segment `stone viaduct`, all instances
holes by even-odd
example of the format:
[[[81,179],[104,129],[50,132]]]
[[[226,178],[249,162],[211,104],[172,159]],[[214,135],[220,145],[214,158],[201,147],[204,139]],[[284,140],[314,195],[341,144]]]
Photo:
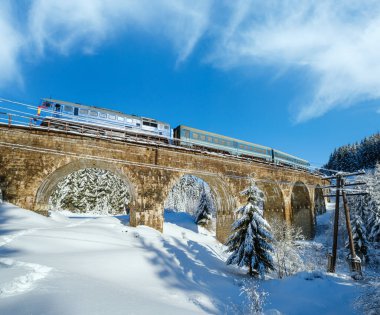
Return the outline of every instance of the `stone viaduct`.
[[[185,174],[191,174],[204,180],[210,186],[216,202],[216,237],[223,243],[229,234],[231,224],[234,220],[234,209],[245,201],[240,195],[240,191],[247,187],[250,178],[255,179],[265,195],[264,214],[268,219],[279,218],[301,227],[307,237],[313,237],[316,212],[323,212],[324,206],[322,187],[324,183],[320,177],[307,172],[233,157],[229,157],[182,148],[143,142],[112,140],[62,132],[14,127],[0,126],[0,184],[5,200],[24,208],[38,212],[46,215],[49,207],[49,199],[59,181],[72,172],[86,168],[98,168],[108,170],[119,176],[126,182],[131,198],[130,206],[131,211],[130,222],[131,226],[146,225],[162,231],[164,216],[164,203],[174,184]]]

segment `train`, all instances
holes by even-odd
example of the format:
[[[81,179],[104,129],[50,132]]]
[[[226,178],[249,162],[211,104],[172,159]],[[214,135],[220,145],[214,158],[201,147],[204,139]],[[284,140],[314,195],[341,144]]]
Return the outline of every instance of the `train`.
[[[133,115],[129,115],[118,111],[86,105],[48,98],[44,98],[37,110],[37,118],[41,126],[48,126],[59,129],[81,130],[83,133],[83,125],[86,129],[85,132],[94,133],[105,135],[118,136],[132,135],[143,138],[153,138],[167,143],[189,148],[205,150],[213,152],[239,156],[245,158],[254,159],[278,165],[285,165],[306,170],[310,170],[310,164],[308,161],[286,153],[269,147],[225,136],[183,125],[172,128],[170,124],[150,118]]]

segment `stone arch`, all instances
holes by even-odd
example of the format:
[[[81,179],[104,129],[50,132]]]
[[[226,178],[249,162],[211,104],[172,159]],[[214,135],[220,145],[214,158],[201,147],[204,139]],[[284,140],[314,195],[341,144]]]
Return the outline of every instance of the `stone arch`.
[[[184,175],[192,175],[197,177],[201,179],[208,184],[210,188],[213,195],[214,200],[214,204],[216,211],[216,237],[219,241],[223,243],[227,238],[230,233],[230,227],[234,220],[234,216],[233,211],[236,207],[236,201],[232,193],[227,180],[220,176],[207,175],[200,173],[194,172],[189,173],[177,173],[170,181],[167,186],[164,190],[165,194],[164,200],[166,200],[174,184],[178,182]]]
[[[280,186],[275,182],[258,182],[259,188],[263,191],[264,195],[264,218],[268,220],[269,223],[273,222],[276,220],[285,220],[285,202],[282,190]]]
[[[314,215],[318,215],[322,214],[326,212],[326,208],[325,199],[323,196],[323,190],[321,186],[319,185],[318,184],[315,188],[314,195]]]
[[[305,238],[310,239],[314,237],[314,223],[312,211],[312,204],[309,191],[306,185],[303,182],[299,181],[293,185],[291,196],[291,218],[292,224],[296,227],[300,227]]]
[[[36,194],[34,206],[34,211],[47,211],[49,207],[49,199],[51,195],[60,181],[61,180],[68,175],[76,171],[87,168],[96,168],[105,170],[109,171],[117,176],[123,180],[128,188],[131,200],[130,204],[133,205],[136,200],[135,188],[123,170],[122,170],[112,163],[108,163],[103,161],[95,160],[89,160],[76,160],[60,167],[55,170],[47,176],[39,187]]]

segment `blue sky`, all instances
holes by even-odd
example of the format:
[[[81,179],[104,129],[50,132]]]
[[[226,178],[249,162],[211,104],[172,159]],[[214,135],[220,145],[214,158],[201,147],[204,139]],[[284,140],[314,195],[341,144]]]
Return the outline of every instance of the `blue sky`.
[[[154,1],[54,0],[9,1],[0,0],[0,97],[36,104],[43,97],[50,97],[120,110],[166,121],[174,126],[182,124],[270,146],[307,159],[318,165],[325,163],[334,147],[355,141],[380,130],[380,57],[380,4],[376,1],[345,1],[341,3],[327,0],[313,1],[268,1],[158,0]]]

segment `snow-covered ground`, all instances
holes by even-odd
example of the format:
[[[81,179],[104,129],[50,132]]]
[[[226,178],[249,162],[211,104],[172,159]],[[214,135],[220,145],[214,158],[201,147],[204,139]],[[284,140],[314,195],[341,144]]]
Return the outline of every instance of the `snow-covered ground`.
[[[243,271],[225,264],[226,255],[223,246],[206,230],[199,230],[187,213],[165,213],[164,233],[142,226],[135,228],[128,226],[128,217],[68,217],[55,212],[48,218],[3,202],[0,207],[0,314],[16,315],[21,314],[85,314],[246,314],[249,307],[246,297],[241,290],[248,278]],[[316,271],[302,272],[284,279],[270,279],[259,282],[259,290],[266,293],[264,309],[266,314],[356,314],[353,301],[363,292],[363,283],[351,280],[346,274],[332,275],[317,269]],[[324,254],[323,236],[308,244],[308,255],[319,261]],[[322,217],[321,223],[328,221]]]

